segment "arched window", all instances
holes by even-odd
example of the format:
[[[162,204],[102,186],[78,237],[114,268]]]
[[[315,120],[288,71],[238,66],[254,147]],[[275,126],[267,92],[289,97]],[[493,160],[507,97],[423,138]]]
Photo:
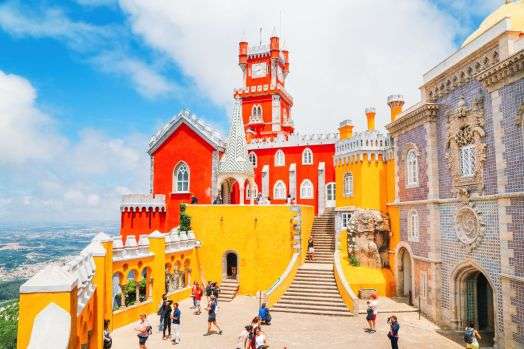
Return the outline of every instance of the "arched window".
[[[304,165],[308,165],[313,164],[313,153],[310,148],[306,148],[303,150],[302,157],[302,164]]]
[[[474,176],[475,172],[475,148],[473,144],[469,144],[460,148],[460,163],[461,173],[463,177],[469,177]]]
[[[353,188],[353,178],[352,173],[346,173],[344,177],[344,194],[346,197],[350,197],[352,196]]]
[[[276,152],[274,160],[274,165],[277,166],[284,166],[285,164],[285,156],[284,152],[280,149]]]
[[[286,186],[284,182],[280,180],[276,182],[273,189],[273,199],[278,200],[285,200],[287,195]]]
[[[407,174],[407,185],[410,186],[417,186],[419,182],[418,156],[417,155],[416,150],[412,149],[408,151],[406,158],[406,162],[407,166],[406,170]]]
[[[302,181],[300,188],[300,197],[303,199],[312,199],[313,197],[313,186],[312,182],[308,179],[306,179]]]
[[[253,190],[251,190],[251,188],[249,184],[246,184],[246,190],[245,195],[246,199],[251,199],[251,197],[256,198],[256,197],[258,194],[258,188],[256,182],[253,186]],[[253,196],[250,195],[253,194]]]
[[[419,241],[419,221],[418,212],[414,209],[409,211],[408,216],[408,241],[417,242]]]
[[[254,167],[258,166],[257,165],[257,157],[255,153],[254,152],[250,152],[249,155],[249,159],[253,166]]]
[[[253,119],[257,119],[257,120],[262,118],[262,109],[261,105],[257,104],[255,105],[253,105],[252,109],[251,116]]]
[[[175,167],[174,176],[174,186],[173,191],[176,192],[188,192],[189,190],[189,168],[186,163],[182,162],[181,162]]]

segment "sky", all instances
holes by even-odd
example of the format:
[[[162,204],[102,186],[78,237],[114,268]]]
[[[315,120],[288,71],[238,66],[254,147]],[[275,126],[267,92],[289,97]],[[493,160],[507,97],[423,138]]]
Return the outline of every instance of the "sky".
[[[382,129],[388,117],[386,99],[389,94],[403,94],[407,106],[417,102],[423,74],[456,50],[462,42],[502,0],[364,0],[287,1],[268,0],[263,3],[252,1],[99,0],[25,1],[0,0],[0,224],[42,224],[66,222],[118,222],[120,195],[149,192],[149,161],[145,148],[151,135],[182,108],[188,108],[223,132],[228,128],[233,89],[241,86],[241,72],[237,64],[238,42],[243,38],[256,45],[260,39],[259,27],[265,42],[274,31],[281,37],[281,42],[290,52],[290,70],[285,87],[294,98],[293,117],[299,133],[335,132],[339,122],[350,117],[359,128],[364,128],[364,108],[372,106],[377,108],[377,124]]]

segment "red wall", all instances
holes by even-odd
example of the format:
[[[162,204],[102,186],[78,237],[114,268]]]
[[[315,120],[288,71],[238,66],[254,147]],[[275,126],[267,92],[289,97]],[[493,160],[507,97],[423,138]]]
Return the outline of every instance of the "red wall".
[[[273,197],[273,186],[278,180],[282,180],[286,184],[286,188],[289,194],[289,168],[292,163],[296,163],[296,199],[298,204],[315,205],[315,212],[318,212],[318,166],[320,162],[325,162],[325,184],[331,182],[335,182],[335,173],[333,163],[333,157],[335,150],[334,144],[322,145],[301,146],[253,150],[257,156],[257,166],[255,169],[255,178],[259,192],[262,192],[262,170],[265,165],[269,165],[269,194],[272,203],[279,204],[286,203],[286,200],[275,200]],[[313,185],[313,193],[314,199],[300,199],[300,185],[304,179],[308,179],[312,181]],[[302,165],[302,152],[307,146],[313,151],[313,165]],[[285,153],[285,165],[281,167],[274,167],[274,155],[280,149]]]

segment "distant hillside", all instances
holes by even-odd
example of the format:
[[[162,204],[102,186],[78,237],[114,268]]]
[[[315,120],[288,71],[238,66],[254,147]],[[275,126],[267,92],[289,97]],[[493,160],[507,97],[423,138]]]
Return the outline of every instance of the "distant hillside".
[[[0,282],[0,302],[13,299],[18,299],[19,295],[19,291],[20,285],[26,281],[27,280],[16,280],[12,281]]]

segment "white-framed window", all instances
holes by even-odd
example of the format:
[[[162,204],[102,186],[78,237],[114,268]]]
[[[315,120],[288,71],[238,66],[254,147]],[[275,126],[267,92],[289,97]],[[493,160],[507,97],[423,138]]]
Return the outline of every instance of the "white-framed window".
[[[261,105],[257,104],[255,105],[253,105],[252,109],[251,116],[256,119],[261,119],[262,117],[262,109]]]
[[[273,190],[273,199],[278,200],[285,200],[287,195],[286,185],[285,184],[282,180],[278,180],[275,184]]]
[[[257,167],[257,157],[255,153],[254,152],[250,152],[249,155],[249,160],[253,166],[253,167]]]
[[[312,199],[313,197],[313,183],[308,179],[304,179],[301,184],[300,189],[300,197],[303,199]]]
[[[280,149],[275,153],[274,164],[276,166],[285,166],[285,156],[284,152]]]
[[[407,169],[406,167],[407,177],[407,186],[417,186],[419,182],[419,178],[418,157],[416,151],[417,150],[412,149],[407,152],[406,159],[406,163]]]
[[[413,209],[409,211],[408,216],[408,241],[414,242],[418,242],[419,240],[419,219],[418,212],[414,209]]]
[[[467,145],[460,148],[460,159],[461,173],[463,177],[470,177],[474,175],[475,171],[475,150],[474,145]]]
[[[245,195],[246,199],[251,199],[251,197],[256,198],[256,197],[258,194],[258,187],[256,183],[253,185],[253,189],[251,191],[251,186],[248,184],[247,183],[245,191],[246,189]],[[253,194],[253,196],[250,195]]]
[[[180,162],[175,168],[174,173],[173,183],[174,181],[173,190],[175,192],[183,193],[189,191],[190,175],[189,169],[188,165],[184,162]]]
[[[428,276],[427,271],[420,271],[420,288],[419,290],[420,296],[422,299],[426,299],[428,295]]]
[[[351,197],[353,192],[353,178],[352,173],[346,173],[344,176],[344,193],[345,197]]]
[[[351,213],[347,212],[343,212],[342,215],[342,227],[346,228],[350,225],[349,224],[351,217]]]
[[[313,164],[313,153],[311,149],[309,148],[305,148],[302,153],[302,164],[305,165],[309,165]]]

